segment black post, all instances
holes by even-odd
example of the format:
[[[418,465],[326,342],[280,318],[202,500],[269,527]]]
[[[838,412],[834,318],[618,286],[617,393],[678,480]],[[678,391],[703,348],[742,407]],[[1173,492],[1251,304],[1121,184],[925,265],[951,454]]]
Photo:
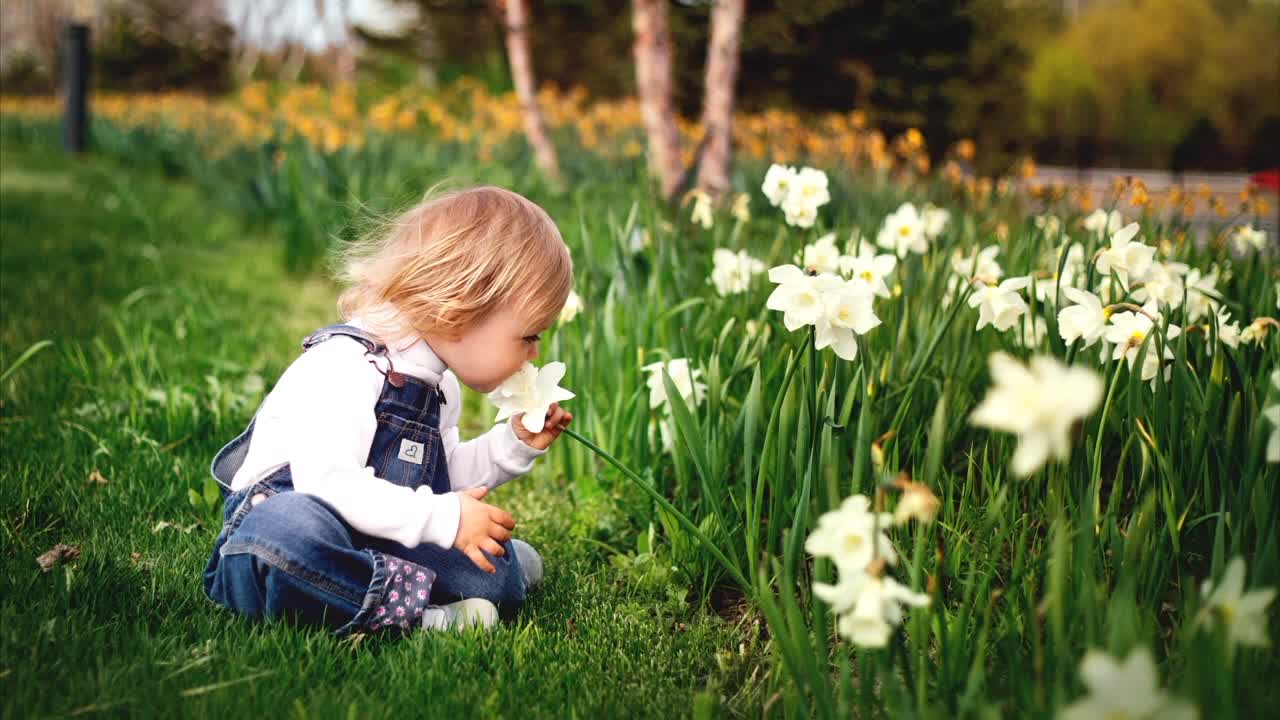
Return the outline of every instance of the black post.
[[[65,94],[65,106],[63,130],[64,148],[70,152],[78,153],[86,150],[88,123],[88,103],[87,99],[89,64],[89,28],[82,23],[70,22],[65,27],[62,52],[63,86]]]

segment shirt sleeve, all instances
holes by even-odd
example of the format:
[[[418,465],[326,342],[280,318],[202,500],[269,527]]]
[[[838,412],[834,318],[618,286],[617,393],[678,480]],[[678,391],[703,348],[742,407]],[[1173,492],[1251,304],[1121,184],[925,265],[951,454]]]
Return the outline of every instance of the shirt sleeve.
[[[496,488],[528,472],[538,457],[546,453],[546,449],[536,449],[526,444],[516,436],[511,420],[496,425],[485,433],[465,442],[461,441],[458,426],[462,405],[460,384],[452,371],[445,371],[440,387],[446,397],[442,411],[440,429],[447,459],[451,488],[456,491],[475,487]]]
[[[458,497],[453,493],[434,495],[428,485],[413,489],[382,480],[366,462],[377,428],[375,409],[384,377],[365,359],[363,346],[346,338],[335,338],[308,349],[286,372],[272,392],[284,392],[274,419],[285,428],[285,453],[290,465],[295,490],[315,496],[330,505],[352,528],[371,536],[389,539],[409,547],[428,542],[447,548],[452,546],[458,530],[460,511]]]

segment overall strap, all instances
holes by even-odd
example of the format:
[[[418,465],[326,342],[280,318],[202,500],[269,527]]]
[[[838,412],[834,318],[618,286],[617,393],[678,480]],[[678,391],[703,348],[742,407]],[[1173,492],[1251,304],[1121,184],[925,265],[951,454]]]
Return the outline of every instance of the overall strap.
[[[395,370],[387,353],[386,345],[372,335],[358,328],[340,323],[320,328],[302,340],[302,348],[304,352],[319,343],[337,337],[344,336],[352,338],[365,346],[366,350],[366,356],[369,360],[386,378],[392,385],[398,388],[405,385],[405,376]],[[381,357],[386,361],[387,369],[383,370],[373,356]]]
[[[301,345],[303,352],[317,344],[338,336],[345,336],[350,337],[365,345],[367,351],[376,355],[384,355],[387,347],[374,336],[354,326],[339,323],[320,328],[303,339]]]

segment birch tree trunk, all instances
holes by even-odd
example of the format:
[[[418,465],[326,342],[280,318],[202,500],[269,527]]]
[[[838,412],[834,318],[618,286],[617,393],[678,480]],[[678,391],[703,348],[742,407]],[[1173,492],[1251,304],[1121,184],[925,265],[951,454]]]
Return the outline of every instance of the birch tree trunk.
[[[707,55],[702,123],[706,133],[706,143],[698,167],[697,186],[718,202],[730,188],[730,173],[732,154],[732,127],[735,98],[735,84],[738,70],[741,29],[747,0],[714,0],[711,15],[711,30]]]
[[[527,138],[535,154],[535,161],[542,172],[554,183],[560,183],[561,177],[556,150],[549,137],[544,119],[537,102],[537,93],[528,38],[528,10],[526,0],[504,0],[504,27],[507,52]]]
[[[636,65],[637,88],[648,142],[648,162],[651,172],[658,178],[663,198],[671,200],[678,190],[683,170],[680,155],[680,140],[674,116],[671,75],[672,57],[666,0],[633,0],[634,57]]]

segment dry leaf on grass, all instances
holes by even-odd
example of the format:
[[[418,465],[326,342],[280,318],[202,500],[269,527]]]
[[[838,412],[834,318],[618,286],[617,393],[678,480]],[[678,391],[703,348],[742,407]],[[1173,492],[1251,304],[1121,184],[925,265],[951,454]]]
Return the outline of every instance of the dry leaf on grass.
[[[90,484],[106,485],[109,481],[95,468],[89,475],[87,479],[87,483]]]
[[[144,572],[151,571],[153,568],[154,563],[152,559],[145,559],[141,553],[135,551],[130,553],[129,559],[132,566],[137,569]]]
[[[81,552],[78,546],[72,546],[60,543],[49,550],[37,557],[36,560],[43,572],[49,572],[57,564],[74,560],[80,556]]]

